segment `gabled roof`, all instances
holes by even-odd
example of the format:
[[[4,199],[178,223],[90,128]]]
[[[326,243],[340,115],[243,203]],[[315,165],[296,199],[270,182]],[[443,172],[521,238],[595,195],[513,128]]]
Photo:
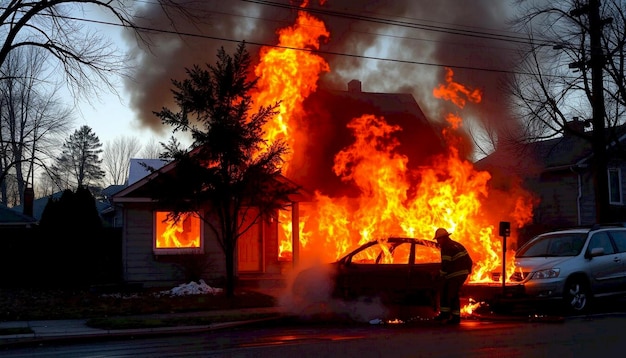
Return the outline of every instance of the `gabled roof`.
[[[144,178],[152,172],[151,169],[157,169],[161,168],[171,161],[170,160],[160,159],[153,159],[131,158],[130,163],[128,180],[127,184],[129,186]]]
[[[149,202],[154,201],[150,192],[145,186],[150,180],[155,178],[161,173],[165,173],[175,168],[176,162],[159,159],[131,159],[131,164],[129,170],[129,185],[116,193],[111,198],[112,201],[117,203],[126,202]]]
[[[333,171],[335,157],[337,153],[354,143],[354,134],[348,124],[353,120],[364,115],[372,115],[384,118],[389,125],[402,128],[392,134],[399,144],[395,151],[410,158],[408,166],[411,170],[428,164],[437,155],[444,153],[446,149],[441,134],[441,128],[428,120],[411,93],[390,93],[362,92],[358,81],[352,81],[356,86],[349,86],[349,91],[333,90],[319,88],[303,101],[304,112],[300,130],[307,136],[298,140],[293,163],[298,163],[298,168],[293,171],[294,165],[287,174],[290,180],[310,190],[333,196],[350,195],[358,190],[353,184],[343,180]],[[167,172],[173,168],[173,163],[160,167],[158,172],[146,173],[137,181],[129,180],[129,186],[113,197],[115,202],[152,201],[147,183],[161,172]]]
[[[36,224],[37,220],[34,218],[23,214],[11,208],[9,208],[2,204],[0,204],[0,227],[27,227]]]
[[[567,134],[561,137],[519,145],[515,145],[508,147],[503,146],[488,156],[476,162],[476,167],[480,169],[497,167],[504,170],[529,176],[542,172],[581,167],[586,167],[593,156],[591,141],[571,134]],[[617,135],[617,141],[621,143],[626,142],[625,125],[612,129]],[[607,146],[609,151],[617,146],[614,140]]]

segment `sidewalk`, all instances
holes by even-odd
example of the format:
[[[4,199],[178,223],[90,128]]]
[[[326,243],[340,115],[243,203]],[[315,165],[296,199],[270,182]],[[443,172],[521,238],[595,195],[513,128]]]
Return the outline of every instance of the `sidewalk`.
[[[136,329],[130,329],[110,330],[87,327],[87,319],[55,320],[25,321],[16,321],[0,322],[0,329],[29,328],[33,333],[5,335],[0,335],[0,348],[37,343],[63,340],[94,339],[162,335],[201,332],[232,327],[281,318],[286,314],[282,307],[266,307],[264,308],[238,309],[239,313],[248,311],[258,313],[268,313],[270,317],[256,320],[227,322],[196,326],[184,326]],[[202,312],[191,313],[156,315],[150,315],[150,317],[181,317],[193,315],[202,315]]]

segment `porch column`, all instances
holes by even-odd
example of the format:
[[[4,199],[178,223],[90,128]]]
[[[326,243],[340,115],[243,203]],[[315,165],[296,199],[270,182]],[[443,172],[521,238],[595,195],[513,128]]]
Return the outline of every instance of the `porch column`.
[[[299,261],[299,253],[300,249],[299,238],[299,202],[292,202],[292,263],[293,267],[296,267]]]

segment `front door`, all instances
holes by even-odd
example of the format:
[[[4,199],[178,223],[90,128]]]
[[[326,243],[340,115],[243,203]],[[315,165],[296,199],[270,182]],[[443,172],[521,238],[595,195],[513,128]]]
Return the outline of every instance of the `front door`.
[[[244,234],[239,237],[237,242],[238,250],[238,268],[239,272],[262,272],[262,220],[258,220],[254,225],[247,230]],[[245,228],[248,225],[244,225]]]

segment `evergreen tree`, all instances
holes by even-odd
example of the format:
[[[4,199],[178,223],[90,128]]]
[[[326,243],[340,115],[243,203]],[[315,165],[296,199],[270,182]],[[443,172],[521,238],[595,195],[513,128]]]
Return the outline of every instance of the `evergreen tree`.
[[[53,167],[53,172],[54,178],[59,188],[75,188],[95,186],[101,186],[100,181],[104,178],[105,173],[101,168],[102,160],[100,156],[102,152],[102,145],[99,139],[93,132],[89,126],[84,125],[73,133],[63,144],[63,151]]]
[[[183,81],[173,81],[175,102],[182,111],[175,113],[166,108],[155,114],[165,123],[174,127],[174,131],[190,131],[194,142],[190,151],[166,153],[166,157],[174,158],[177,162],[176,169],[159,177],[162,190],[155,190],[156,199],[175,213],[175,217],[183,212],[195,211],[213,232],[224,252],[226,265],[226,294],[233,297],[235,281],[234,262],[238,238],[266,215],[271,215],[288,204],[288,196],[298,189],[280,176],[283,156],[289,150],[284,142],[279,141],[267,146],[263,138],[263,126],[275,114],[278,103],[268,107],[261,107],[257,113],[250,113],[253,103],[249,93],[255,86],[257,80],[248,74],[251,60],[244,43],[240,43],[234,55],[228,55],[222,47],[218,52],[216,65],[203,68],[197,65],[187,71],[188,78]],[[254,206],[257,210],[245,210]]]

